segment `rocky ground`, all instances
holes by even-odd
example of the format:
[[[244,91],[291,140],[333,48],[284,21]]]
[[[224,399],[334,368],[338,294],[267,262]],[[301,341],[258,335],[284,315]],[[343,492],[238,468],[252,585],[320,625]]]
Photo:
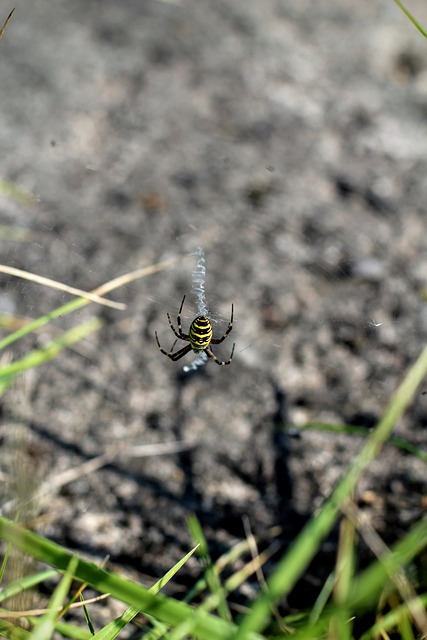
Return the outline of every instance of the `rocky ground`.
[[[89,290],[122,273],[172,258],[174,266],[131,284],[111,296],[129,305],[124,313],[93,306],[44,330],[10,352],[14,358],[88,315],[98,314],[107,322],[98,334],[21,380],[2,402],[3,473],[7,477],[18,468],[9,452],[14,442],[28,453],[22,465],[36,487],[75,467],[77,476],[39,504],[43,520],[38,530],[74,550],[100,560],[108,553],[112,566],[152,583],[191,547],[185,518],[195,512],[202,523],[215,558],[245,536],[244,517],[259,535],[274,525],[282,526],[281,549],[289,543],[330,490],[362,442],[355,437],[291,428],[313,420],[373,426],[427,335],[427,311],[419,291],[426,288],[427,44],[391,0],[313,2],[193,0],[171,3],[153,0],[15,1],[16,11],[0,44],[0,177],[38,197],[33,203],[1,193],[0,223],[7,227],[0,241],[1,262]],[[388,446],[362,480],[357,498],[386,542],[392,542],[420,516],[426,489],[424,463]],[[197,313],[196,297],[191,294],[194,251],[202,246],[206,260],[206,296],[216,336],[224,332],[234,302],[234,330],[216,353],[227,360],[234,340],[237,346],[231,366],[218,367],[212,362],[190,374],[158,352],[154,331],[166,349],[174,342],[165,313],[175,318],[183,295],[188,294],[183,316],[184,332]],[[3,311],[34,318],[68,300],[68,296],[2,275],[0,305]],[[399,435],[425,448],[427,395],[419,395],[397,430]],[[334,544],[329,544],[289,606],[307,607],[334,560]],[[169,593],[179,595],[200,571],[195,559],[181,572]],[[180,441],[180,451],[145,456],[136,446]],[[108,466],[82,474],[81,463],[117,448]],[[427,25],[425,3],[413,0],[409,8]],[[10,238],[10,228],[28,230],[25,241]],[[257,585],[254,580],[235,599],[243,603]],[[4,19],[12,7],[2,2]],[[126,442],[134,451],[118,452]]]

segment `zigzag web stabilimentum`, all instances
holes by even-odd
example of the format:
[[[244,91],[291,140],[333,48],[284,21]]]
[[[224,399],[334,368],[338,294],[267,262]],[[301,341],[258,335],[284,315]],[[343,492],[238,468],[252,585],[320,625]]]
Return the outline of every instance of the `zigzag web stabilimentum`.
[[[205,292],[206,265],[203,247],[199,247],[195,252],[190,255],[197,257],[197,261],[192,273],[192,293],[196,296],[198,311],[199,315],[208,316],[208,309],[206,301]],[[185,372],[195,371],[200,367],[207,363],[208,357],[203,350],[194,361],[189,365],[184,365],[183,370]]]

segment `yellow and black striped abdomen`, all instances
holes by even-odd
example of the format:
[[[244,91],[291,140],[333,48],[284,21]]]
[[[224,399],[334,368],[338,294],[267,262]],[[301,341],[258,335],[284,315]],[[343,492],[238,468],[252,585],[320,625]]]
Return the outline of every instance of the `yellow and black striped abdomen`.
[[[191,324],[189,332],[189,338],[192,349],[196,352],[202,351],[208,347],[211,341],[213,332],[211,324],[209,320],[206,316],[198,316]]]

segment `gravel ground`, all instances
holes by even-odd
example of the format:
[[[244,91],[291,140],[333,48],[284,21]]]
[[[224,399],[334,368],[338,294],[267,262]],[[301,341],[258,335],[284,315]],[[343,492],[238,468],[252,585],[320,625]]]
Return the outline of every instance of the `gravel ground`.
[[[201,521],[215,557],[244,537],[244,516],[257,534],[280,524],[282,549],[291,541],[340,476],[362,441],[345,435],[282,428],[285,423],[300,425],[312,420],[373,426],[400,379],[427,339],[427,311],[419,291],[426,288],[427,44],[390,0],[312,2],[191,0],[170,4],[154,0],[15,1],[16,11],[0,44],[0,127],[1,177],[38,197],[36,203],[0,194],[0,224],[29,232],[25,243],[5,236],[0,240],[1,262],[89,290],[120,274],[172,258],[173,267],[128,285],[111,296],[129,305],[124,312],[89,306],[76,319],[97,313],[106,321],[102,330],[50,364],[25,376],[3,400],[3,474],[17,473],[10,446],[25,449],[24,466],[34,483],[54,482],[64,470],[78,468],[75,478],[40,502],[43,523],[38,531],[95,560],[109,554],[111,566],[151,583],[181,557],[191,545],[185,518],[195,512]],[[426,490],[425,465],[401,451],[388,446],[362,479],[356,500],[389,544],[421,516]],[[191,279],[199,246],[206,256],[206,298],[217,336],[225,330],[233,302],[236,318],[232,333],[214,352],[227,360],[234,340],[237,346],[231,366],[218,367],[212,362],[190,374],[183,373],[182,362],[172,363],[157,350],[154,331],[166,349],[174,342],[165,313],[175,318],[184,294],[183,331],[198,313]],[[5,276],[1,277],[0,310],[33,318],[69,299],[63,294]],[[330,569],[335,551],[333,536],[289,605],[307,606]],[[397,428],[397,434],[425,449],[427,396],[420,394]],[[10,351],[15,358],[77,321],[69,316]],[[182,571],[169,592],[178,596],[200,571],[195,559]],[[180,451],[143,456],[138,445],[183,442]],[[108,465],[84,475],[79,466],[91,458],[116,450]],[[421,22],[427,24],[426,3],[414,0],[410,6]],[[235,599],[243,603],[257,586],[254,580]],[[120,444],[132,444],[132,452],[118,452]],[[2,2],[4,20],[12,7]]]

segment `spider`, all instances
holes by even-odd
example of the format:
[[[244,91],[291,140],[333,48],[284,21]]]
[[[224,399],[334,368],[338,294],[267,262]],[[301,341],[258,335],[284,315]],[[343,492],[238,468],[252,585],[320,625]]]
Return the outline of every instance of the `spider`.
[[[189,335],[183,333],[181,322],[181,314],[186,296],[184,295],[177,317],[178,332],[176,331],[171,321],[169,313],[167,315],[170,326],[172,330],[177,337],[169,353],[162,348],[159,342],[157,332],[155,332],[156,340],[159,348],[161,352],[175,362],[180,359],[192,350],[197,354],[203,351],[215,362],[221,366],[230,364],[234,353],[235,343],[233,343],[232,351],[228,361],[220,361],[213,353],[209,347],[212,344],[221,344],[232,330],[233,322],[234,305],[232,303],[231,318],[228,327],[224,335],[218,339],[213,338],[213,331],[211,323],[208,317],[202,315],[195,318],[190,326]],[[172,352],[178,339],[191,343],[176,352]]]

